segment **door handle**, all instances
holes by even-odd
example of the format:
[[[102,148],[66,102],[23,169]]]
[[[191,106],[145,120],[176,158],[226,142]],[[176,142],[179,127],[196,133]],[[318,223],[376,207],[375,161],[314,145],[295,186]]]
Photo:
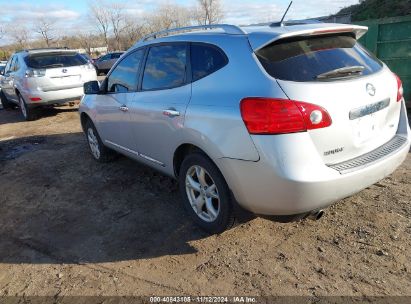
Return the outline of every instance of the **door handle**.
[[[163,111],[163,115],[164,115],[171,118],[175,117],[180,116],[180,112],[174,109],[168,109]]]
[[[129,109],[127,106],[123,105],[119,107],[119,109],[120,111],[127,112]]]

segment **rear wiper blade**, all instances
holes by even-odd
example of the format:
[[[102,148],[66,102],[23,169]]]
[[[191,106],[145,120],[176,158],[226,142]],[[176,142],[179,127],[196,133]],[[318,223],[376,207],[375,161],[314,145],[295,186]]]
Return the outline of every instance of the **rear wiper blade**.
[[[362,73],[365,69],[365,67],[363,66],[352,66],[350,67],[346,67],[340,68],[333,70],[320,74],[315,77],[317,79],[325,79],[343,77],[350,76]]]

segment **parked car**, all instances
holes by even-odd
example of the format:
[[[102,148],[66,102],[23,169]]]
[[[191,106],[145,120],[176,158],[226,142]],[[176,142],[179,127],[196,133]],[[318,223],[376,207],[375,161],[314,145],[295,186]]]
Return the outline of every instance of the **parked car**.
[[[124,52],[112,52],[100,57],[96,60],[94,62],[97,72],[98,75],[102,73],[107,74],[110,69],[114,65]]]
[[[321,24],[307,24],[290,26],[239,27],[227,25],[206,26],[212,30],[195,32],[202,27],[185,28],[181,34],[176,30],[159,33],[164,37],[154,39],[158,34],[147,37],[138,43],[119,60],[102,83],[92,82],[85,84],[85,95],[80,104],[81,123],[93,157],[100,162],[112,160],[115,151],[152,167],[178,180],[184,205],[194,220],[204,229],[212,233],[219,233],[232,224],[238,210],[245,209],[259,215],[319,219],[327,206],[362,190],[389,175],[404,161],[410,148],[411,138],[400,79],[390,71],[388,67],[360,45],[356,40],[366,32],[366,27],[351,25]]]
[[[4,74],[4,69],[7,63],[7,61],[0,61],[0,80],[1,82],[2,74],[3,72]],[[0,86],[0,90],[1,92],[1,88]]]
[[[3,75],[0,79],[0,97],[4,108],[13,107],[13,104],[19,105],[22,113],[26,120],[33,120],[36,116],[36,108],[43,106],[58,105],[78,100],[83,96],[83,83],[97,79],[95,67],[75,51],[64,49],[35,49],[21,51],[14,54],[7,63]]]
[[[92,59],[88,54],[84,53],[80,53],[81,56],[88,61],[93,64],[93,60]]]

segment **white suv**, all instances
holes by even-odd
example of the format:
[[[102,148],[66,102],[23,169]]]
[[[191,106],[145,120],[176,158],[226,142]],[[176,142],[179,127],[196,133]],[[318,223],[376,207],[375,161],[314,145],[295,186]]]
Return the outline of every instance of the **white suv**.
[[[57,105],[79,100],[83,94],[83,83],[97,79],[95,67],[79,54],[75,51],[64,49],[36,49],[17,52],[8,61],[5,68],[1,73],[0,82],[0,86],[1,90],[0,95],[3,108],[9,108],[16,104],[19,106],[23,115],[26,120],[31,120],[36,117],[34,108],[47,105]]]

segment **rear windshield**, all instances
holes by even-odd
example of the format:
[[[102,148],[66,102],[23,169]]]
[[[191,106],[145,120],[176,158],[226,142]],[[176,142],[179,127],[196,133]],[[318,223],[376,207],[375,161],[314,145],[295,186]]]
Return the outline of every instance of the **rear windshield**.
[[[87,61],[84,57],[77,53],[64,53],[58,52],[60,53],[54,53],[32,54],[25,58],[25,61],[28,67],[34,68],[38,69],[43,68],[66,67],[83,65],[87,63]]]
[[[373,55],[361,46],[353,37],[345,35],[339,36],[326,36],[294,39],[277,41],[258,51],[257,56],[268,73],[273,77],[277,79],[301,82],[314,81],[318,80],[318,76],[338,69],[350,67],[363,67],[362,71],[354,76],[362,76],[372,74],[382,69],[382,63]]]

